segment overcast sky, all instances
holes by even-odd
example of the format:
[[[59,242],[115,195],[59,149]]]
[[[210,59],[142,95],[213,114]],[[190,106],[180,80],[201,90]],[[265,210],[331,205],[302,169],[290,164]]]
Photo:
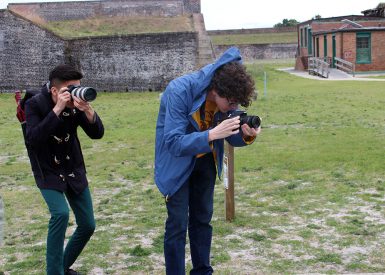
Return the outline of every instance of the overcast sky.
[[[284,19],[295,19],[300,22],[308,20],[317,15],[321,15],[321,17],[328,17],[348,15],[361,15],[361,11],[367,9],[375,8],[382,0],[287,0],[201,0],[201,9],[205,19],[206,29],[210,30],[221,29],[233,29],[250,28],[271,27]],[[0,0],[0,9],[5,9],[8,3],[33,2],[54,2],[50,0],[33,0],[29,1],[23,0]],[[70,0],[61,0],[65,2]]]

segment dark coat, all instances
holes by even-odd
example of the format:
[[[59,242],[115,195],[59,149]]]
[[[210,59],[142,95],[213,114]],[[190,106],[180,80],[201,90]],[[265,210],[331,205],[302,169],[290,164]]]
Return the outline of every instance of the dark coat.
[[[78,193],[82,192],[88,185],[85,166],[80,144],[77,134],[77,128],[80,125],[88,136],[93,139],[101,139],[104,133],[104,128],[101,120],[95,112],[96,119],[94,123],[89,123],[85,113],[77,109],[64,109],[59,118],[52,110],[55,105],[46,87],[44,87],[40,93],[27,101],[25,106],[26,116],[26,142],[30,157],[32,169],[37,186],[42,189],[53,189],[65,192],[69,188]]]

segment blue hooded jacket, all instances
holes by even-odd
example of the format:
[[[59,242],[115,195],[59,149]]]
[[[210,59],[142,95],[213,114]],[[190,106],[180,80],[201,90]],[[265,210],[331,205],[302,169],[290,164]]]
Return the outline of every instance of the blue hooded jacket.
[[[188,179],[194,167],[197,155],[201,153],[209,153],[211,150],[208,140],[208,136],[209,130],[204,131],[200,131],[199,126],[192,116],[201,106],[205,102],[207,94],[207,89],[216,70],[224,64],[235,61],[241,62],[241,56],[238,48],[232,47],[225,52],[216,62],[208,65],[196,72],[179,77],[170,82],[162,95],[156,128],[155,161],[155,173],[154,171],[155,182],[161,193],[165,196],[171,197]],[[221,175],[224,150],[224,140],[214,140],[214,148],[217,158],[217,171],[219,176]],[[241,131],[237,134],[225,139],[233,146],[243,146],[247,145],[243,140]]]

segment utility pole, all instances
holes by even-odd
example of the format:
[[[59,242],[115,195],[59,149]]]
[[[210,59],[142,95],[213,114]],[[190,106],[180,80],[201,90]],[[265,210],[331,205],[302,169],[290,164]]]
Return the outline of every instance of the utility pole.
[[[226,220],[230,222],[234,220],[235,216],[235,212],[234,191],[234,147],[229,144],[225,141],[224,157],[223,166],[223,181],[225,189],[225,212]]]

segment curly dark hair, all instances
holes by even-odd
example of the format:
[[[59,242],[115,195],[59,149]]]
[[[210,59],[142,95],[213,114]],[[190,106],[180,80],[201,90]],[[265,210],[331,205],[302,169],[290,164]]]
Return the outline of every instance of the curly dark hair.
[[[251,103],[252,99],[254,95],[255,85],[254,81],[250,74],[246,73],[246,67],[238,62],[232,62],[225,64],[216,70],[209,86],[209,91],[213,89],[217,92],[219,96],[235,101],[244,107],[248,107]]]

